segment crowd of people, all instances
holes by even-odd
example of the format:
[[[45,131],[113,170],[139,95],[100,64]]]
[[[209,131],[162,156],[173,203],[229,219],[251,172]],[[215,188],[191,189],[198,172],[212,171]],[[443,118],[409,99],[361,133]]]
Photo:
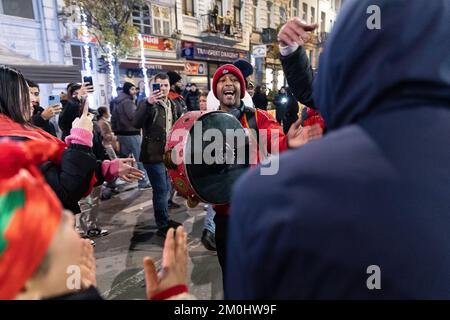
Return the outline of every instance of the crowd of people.
[[[169,218],[170,208],[180,206],[173,201],[174,189],[164,162],[165,145],[173,126],[186,112],[219,110],[235,117],[243,128],[269,131],[268,137],[254,136],[260,145],[265,138],[263,155],[279,156],[279,171],[273,175],[264,175],[250,167],[234,186],[229,204],[207,204],[202,242],[208,250],[216,251],[222,272],[225,299],[362,299],[449,298],[450,277],[447,273],[449,257],[450,198],[447,193],[450,182],[448,138],[450,134],[449,6],[446,0],[425,3],[421,0],[399,1],[394,9],[389,0],[376,1],[383,14],[383,28],[372,30],[366,24],[368,0],[346,2],[323,53],[317,75],[313,71],[303,46],[317,26],[295,18],[288,21],[279,32],[280,57],[289,87],[282,87],[274,99],[276,119],[267,112],[268,101],[263,89],[251,82],[252,65],[242,60],[220,66],[214,73],[211,92],[200,92],[193,83],[183,92],[182,77],[174,72],[156,74],[151,81],[151,94],[137,102],[137,87],[127,81],[109,107],[90,108],[87,98],[94,88],[89,84],[72,83],[67,86],[67,102],[44,109],[40,106],[38,86],[13,69],[0,65],[0,206],[0,299],[102,299],[95,287],[95,262],[92,244],[75,232],[74,216],[80,213],[79,200],[89,196],[97,205],[104,185],[114,191],[116,179],[139,183],[139,189],[152,189],[154,214],[159,236],[164,237],[163,272],[157,273],[154,260],[148,256],[143,261],[148,299],[191,299],[187,285],[187,239],[182,224]],[[88,238],[108,234],[98,224],[98,205],[80,216],[80,232]],[[67,265],[80,266],[82,276],[81,287],[70,290],[66,287]],[[374,266],[381,270],[381,287],[368,283]],[[299,102],[306,106],[299,113]]]

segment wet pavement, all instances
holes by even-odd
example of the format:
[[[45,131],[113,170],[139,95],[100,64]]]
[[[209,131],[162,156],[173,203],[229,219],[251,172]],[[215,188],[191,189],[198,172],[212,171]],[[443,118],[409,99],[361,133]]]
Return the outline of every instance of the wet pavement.
[[[164,239],[156,235],[156,226],[153,215],[152,196],[152,190],[140,190],[135,188],[117,194],[112,198],[101,203],[99,219],[101,228],[109,230],[110,234],[104,237],[95,239],[95,254],[97,262],[97,287],[106,299],[146,299],[143,268],[143,258],[148,255],[154,258],[158,268],[161,262]],[[183,224],[188,235],[189,253],[189,261],[188,272],[190,292],[200,299],[211,300],[222,299],[223,295],[221,274],[216,253],[205,249],[200,241],[206,212],[201,204],[194,209],[187,208],[183,198],[175,197],[174,201],[181,205],[181,208],[170,210],[170,218]]]

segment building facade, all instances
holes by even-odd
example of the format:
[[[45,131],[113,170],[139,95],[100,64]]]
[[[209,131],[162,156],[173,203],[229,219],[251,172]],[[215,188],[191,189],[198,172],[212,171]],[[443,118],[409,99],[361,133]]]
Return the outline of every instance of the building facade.
[[[28,57],[43,63],[59,65],[64,64],[72,64],[67,59],[66,61],[64,52],[65,48],[61,41],[61,37],[58,19],[58,5],[56,0],[0,0],[0,41],[0,45],[20,54]],[[65,84],[40,84],[41,97],[45,97],[49,95],[58,93],[65,88]],[[40,102],[45,104],[45,100]]]
[[[251,77],[256,84],[265,86],[269,90],[275,91],[286,84],[278,56],[279,52],[276,37],[281,26],[290,18],[298,16],[306,22],[319,24],[319,28],[305,47],[314,67],[317,67],[318,59],[324,43],[336,19],[343,0],[148,0],[143,6],[135,7],[129,23],[135,26],[142,37],[148,78],[159,72],[175,71],[181,74],[185,83],[196,83],[200,89],[210,90],[213,74],[220,65],[232,62],[239,58],[249,60],[254,67],[254,73]],[[93,36],[87,42],[81,31],[80,13],[75,12],[77,7],[64,7],[64,0],[0,0],[0,44],[17,52],[46,63],[77,65],[84,76],[89,65],[96,86],[95,106],[107,105],[112,96],[113,86],[108,74],[109,68],[104,54]],[[136,40],[131,54],[120,61],[118,73],[121,83],[129,81],[143,88],[144,76],[142,72],[140,43]],[[64,85],[55,84],[40,86],[45,95],[64,89]],[[88,56],[84,49],[88,47]]]
[[[210,90],[213,74],[220,65],[227,63],[231,63],[239,58],[249,60],[249,41],[251,30],[248,26],[249,9],[246,5],[247,1],[235,0],[177,0],[178,6],[177,17],[181,23],[182,31],[180,40],[181,52],[181,58],[185,60],[185,70],[184,74],[186,82],[196,83],[201,89]]]

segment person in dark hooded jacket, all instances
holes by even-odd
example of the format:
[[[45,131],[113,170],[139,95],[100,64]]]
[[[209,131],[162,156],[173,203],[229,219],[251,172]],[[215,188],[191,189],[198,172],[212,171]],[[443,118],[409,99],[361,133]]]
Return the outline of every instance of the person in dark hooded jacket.
[[[113,100],[114,106],[111,116],[111,122],[112,128],[120,144],[120,153],[127,156],[131,155],[138,160],[140,156],[140,149],[142,141],[141,131],[133,126],[133,121],[137,108],[135,103],[136,91],[136,86],[129,82],[125,82],[123,86],[123,90],[119,93],[118,97]],[[145,173],[145,178],[138,182],[138,188],[144,190],[150,188],[150,183],[146,172],[142,162],[137,162],[138,168]]]
[[[177,118],[180,118],[187,110],[186,102],[185,101],[183,96],[182,95],[182,79],[180,75],[176,72],[172,71],[170,71],[166,73],[169,77],[170,87],[170,91],[168,97],[170,99],[174,102],[176,108]]]
[[[282,155],[278,174],[271,176],[258,176],[258,169],[248,173],[237,183],[232,199],[229,244],[226,285],[224,298],[235,299],[450,299],[450,199],[449,195],[450,177],[450,49],[449,34],[450,6],[447,0],[424,1],[420,0],[350,0],[345,3],[323,53],[314,89],[314,99],[327,125],[328,133],[324,138]],[[377,4],[381,13],[381,29],[370,30],[367,26],[367,7]]]

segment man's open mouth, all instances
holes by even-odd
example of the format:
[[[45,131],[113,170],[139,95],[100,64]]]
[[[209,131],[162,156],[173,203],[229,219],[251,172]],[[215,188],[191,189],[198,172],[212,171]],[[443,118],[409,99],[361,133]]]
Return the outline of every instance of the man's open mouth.
[[[224,96],[229,97],[233,97],[235,93],[235,91],[233,90],[225,90],[224,92]]]

